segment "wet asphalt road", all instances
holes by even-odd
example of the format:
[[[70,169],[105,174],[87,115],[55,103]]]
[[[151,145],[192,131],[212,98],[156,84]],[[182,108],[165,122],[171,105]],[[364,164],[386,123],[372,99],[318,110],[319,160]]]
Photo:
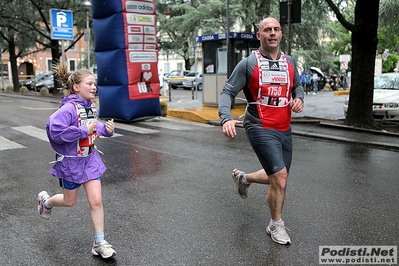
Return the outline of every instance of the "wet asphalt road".
[[[31,133],[37,128],[43,129],[47,119],[58,105],[53,103],[6,98],[0,96],[0,137],[25,146],[20,148],[0,150],[0,265],[318,265],[318,251],[320,245],[393,245],[398,246],[399,234],[396,228],[399,217],[397,190],[399,186],[397,175],[397,152],[365,147],[357,145],[294,136],[294,154],[283,217],[292,240],[292,245],[284,246],[274,243],[266,233],[265,227],[270,218],[265,198],[267,187],[255,184],[250,187],[248,199],[244,200],[237,195],[230,174],[234,167],[248,172],[261,168],[246,139],[244,130],[240,128],[237,138],[229,139],[223,136],[219,127],[180,123],[172,120],[154,120],[147,123],[136,123],[125,126],[129,128],[153,129],[157,132],[140,134],[124,129],[116,129],[117,137],[97,140],[97,147],[105,153],[102,157],[108,169],[102,178],[106,225],[106,238],[116,249],[117,257],[105,261],[91,255],[90,250],[93,238],[89,209],[84,190],[80,190],[77,203],[73,208],[55,209],[49,222],[37,216],[37,193],[45,189],[51,194],[60,192],[57,179],[47,174],[54,153],[47,142],[19,131],[21,126],[32,126]]]

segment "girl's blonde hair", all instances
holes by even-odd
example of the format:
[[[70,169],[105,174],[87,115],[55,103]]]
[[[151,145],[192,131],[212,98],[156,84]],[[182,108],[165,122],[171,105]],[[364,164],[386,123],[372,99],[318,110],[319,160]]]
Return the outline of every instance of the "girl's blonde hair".
[[[73,86],[74,84],[78,84],[81,83],[84,78],[91,75],[95,75],[90,70],[86,69],[81,69],[74,72],[68,72],[68,70],[67,65],[61,64],[62,63],[57,63],[57,64],[53,66],[53,71],[56,77],[57,77],[57,81],[61,84],[63,88],[68,90],[68,95],[76,93],[75,92]]]

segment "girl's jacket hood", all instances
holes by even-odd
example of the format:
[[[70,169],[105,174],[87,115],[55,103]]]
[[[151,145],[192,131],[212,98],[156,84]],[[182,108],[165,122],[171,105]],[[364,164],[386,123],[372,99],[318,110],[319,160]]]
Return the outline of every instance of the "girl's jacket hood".
[[[85,108],[90,108],[92,101],[90,100],[85,100],[81,98],[77,95],[75,94],[70,94],[72,95],[68,96],[69,97],[63,96],[61,101],[60,106],[61,107],[65,104],[69,102],[75,102],[80,104]]]

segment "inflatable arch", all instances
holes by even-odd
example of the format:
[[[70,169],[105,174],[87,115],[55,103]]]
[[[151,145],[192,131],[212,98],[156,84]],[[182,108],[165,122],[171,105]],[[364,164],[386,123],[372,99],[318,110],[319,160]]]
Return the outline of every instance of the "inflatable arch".
[[[113,1],[92,0],[94,40],[94,50],[97,66],[97,77],[99,101],[99,118],[114,118],[129,121],[144,117],[161,116],[161,110],[159,98],[160,87],[158,73],[158,49],[156,33],[156,25],[155,4],[153,0],[143,1],[111,0]]]

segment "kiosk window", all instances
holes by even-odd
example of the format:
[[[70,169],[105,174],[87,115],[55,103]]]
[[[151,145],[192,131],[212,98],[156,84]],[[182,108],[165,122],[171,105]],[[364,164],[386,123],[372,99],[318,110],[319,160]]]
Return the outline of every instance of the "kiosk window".
[[[221,48],[218,48],[218,55],[217,60],[218,64],[217,73],[220,74],[227,74],[227,48],[225,47]]]
[[[217,43],[215,42],[207,42],[203,43],[203,47],[204,45],[203,51],[205,51],[207,52],[203,54],[204,62],[203,68],[204,66],[203,72],[206,73],[214,73],[215,68],[216,64],[216,59]]]

